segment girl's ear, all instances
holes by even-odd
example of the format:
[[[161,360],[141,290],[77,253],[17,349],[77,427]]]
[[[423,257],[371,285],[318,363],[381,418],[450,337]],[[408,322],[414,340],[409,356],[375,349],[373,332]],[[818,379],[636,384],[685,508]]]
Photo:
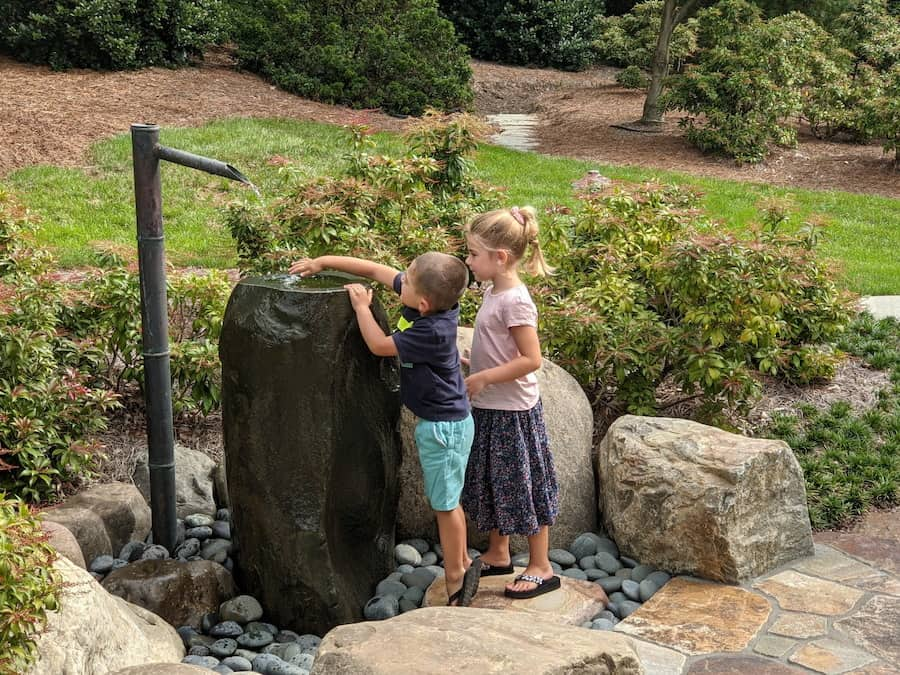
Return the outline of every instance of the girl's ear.
[[[509,252],[504,249],[500,249],[495,252],[496,258],[498,262],[501,266],[506,267],[509,261]]]

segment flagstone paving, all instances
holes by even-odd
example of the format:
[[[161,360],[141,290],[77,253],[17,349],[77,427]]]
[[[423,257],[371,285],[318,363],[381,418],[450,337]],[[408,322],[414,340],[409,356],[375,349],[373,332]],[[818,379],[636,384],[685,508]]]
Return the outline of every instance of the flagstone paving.
[[[826,533],[815,534],[815,555],[799,559],[743,585],[726,585],[685,577],[676,577],[636,611],[614,628],[631,636],[648,675],[797,675],[805,672],[832,675],[900,675],[900,541],[853,533]]]

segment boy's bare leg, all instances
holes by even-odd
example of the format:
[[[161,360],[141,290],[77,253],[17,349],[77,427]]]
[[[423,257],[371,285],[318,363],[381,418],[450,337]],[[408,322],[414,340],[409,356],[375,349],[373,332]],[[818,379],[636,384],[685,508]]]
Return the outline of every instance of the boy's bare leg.
[[[492,529],[489,534],[489,544],[488,549],[481,557],[482,561],[493,567],[503,567],[510,564],[511,558],[509,545],[510,539],[509,535],[501,535],[499,529]]]
[[[545,579],[551,578],[554,574],[549,558],[549,526],[542,526],[536,534],[528,537],[529,551],[529,563],[525,570],[524,574],[536,576]],[[519,581],[507,584],[506,589],[512,591],[527,591],[535,588],[536,584],[526,581]]]
[[[458,506],[450,511],[435,511],[437,520],[440,543],[443,550],[446,587],[448,592],[448,598],[462,587],[464,573],[467,567],[466,560],[466,522],[462,507]]]

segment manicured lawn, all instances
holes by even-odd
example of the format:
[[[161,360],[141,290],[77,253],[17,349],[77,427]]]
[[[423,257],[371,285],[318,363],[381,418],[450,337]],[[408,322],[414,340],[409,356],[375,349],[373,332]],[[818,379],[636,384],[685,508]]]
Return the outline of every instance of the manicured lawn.
[[[808,218],[824,218],[829,224],[822,251],[837,262],[847,288],[866,295],[900,294],[900,200],[842,193],[793,190],[644,169],[606,167],[587,162],[540,156],[484,145],[476,156],[476,173],[485,180],[508,188],[511,203],[542,207],[555,203],[572,204],[571,183],[593,167],[614,180],[633,181],[655,180],[694,186],[705,195],[703,203],[711,219],[735,231],[745,231],[756,217],[756,204],[771,197],[791,199],[797,210],[791,228]],[[102,241],[133,248],[135,235],[130,137],[126,135],[97,144],[93,150],[93,166],[86,170],[45,166],[24,168],[12,174],[5,181],[43,220],[39,243],[52,249],[63,267],[83,266],[93,262],[92,246]],[[216,122],[200,128],[162,130],[160,140],[165,145],[216,158],[234,165],[258,186],[265,200],[275,196],[294,171],[305,176],[334,172],[344,160],[346,133],[337,126],[293,121],[245,119]],[[230,236],[222,225],[221,208],[233,199],[256,199],[252,191],[240,184],[164,162],[162,170],[166,245],[169,261],[182,266],[233,267],[237,263]],[[396,152],[400,146],[397,136],[377,134],[378,152]],[[290,159],[293,169],[285,170],[283,159]]]

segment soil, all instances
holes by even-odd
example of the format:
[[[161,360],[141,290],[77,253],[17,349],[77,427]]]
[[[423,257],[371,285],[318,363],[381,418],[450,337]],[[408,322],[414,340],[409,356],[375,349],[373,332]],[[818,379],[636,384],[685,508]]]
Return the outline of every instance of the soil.
[[[127,132],[133,122],[152,122],[160,125],[191,126],[227,117],[277,117],[343,124],[366,123],[376,129],[400,131],[410,122],[375,110],[362,111],[308,101],[283,92],[251,74],[237,71],[227,50],[215,50],[194,67],[171,70],[159,68],[107,73],[83,70],[60,72],[0,58],[0,179],[14,169],[41,163],[85,167],[89,145],[100,139]],[[676,170],[685,173],[786,186],[865,193],[900,198],[900,175],[877,145],[863,146],[820,141],[801,128],[798,149],[776,150],[766,162],[755,166],[737,166],[733,161],[706,157],[687,144],[672,116],[658,134],[630,132],[610,126],[639,119],[644,94],[619,87],[614,79],[617,68],[598,68],[579,73],[515,67],[473,61],[476,113],[536,113],[538,152],[610,163]],[[885,377],[851,358],[833,381],[821,386],[797,388],[766,381],[764,398],[755,406],[750,424],[763,424],[774,413],[802,400],[824,408],[835,399],[849,400],[859,410],[870,406]],[[142,411],[131,410],[117,415],[102,438],[107,454],[100,467],[98,480],[129,480],[136,453],[146,449]],[[183,421],[175,427],[180,442],[218,457],[222,453],[220,417],[214,415],[205,420]],[[856,526],[865,529],[871,516],[875,532],[883,530],[896,537],[894,512],[873,513]]]

